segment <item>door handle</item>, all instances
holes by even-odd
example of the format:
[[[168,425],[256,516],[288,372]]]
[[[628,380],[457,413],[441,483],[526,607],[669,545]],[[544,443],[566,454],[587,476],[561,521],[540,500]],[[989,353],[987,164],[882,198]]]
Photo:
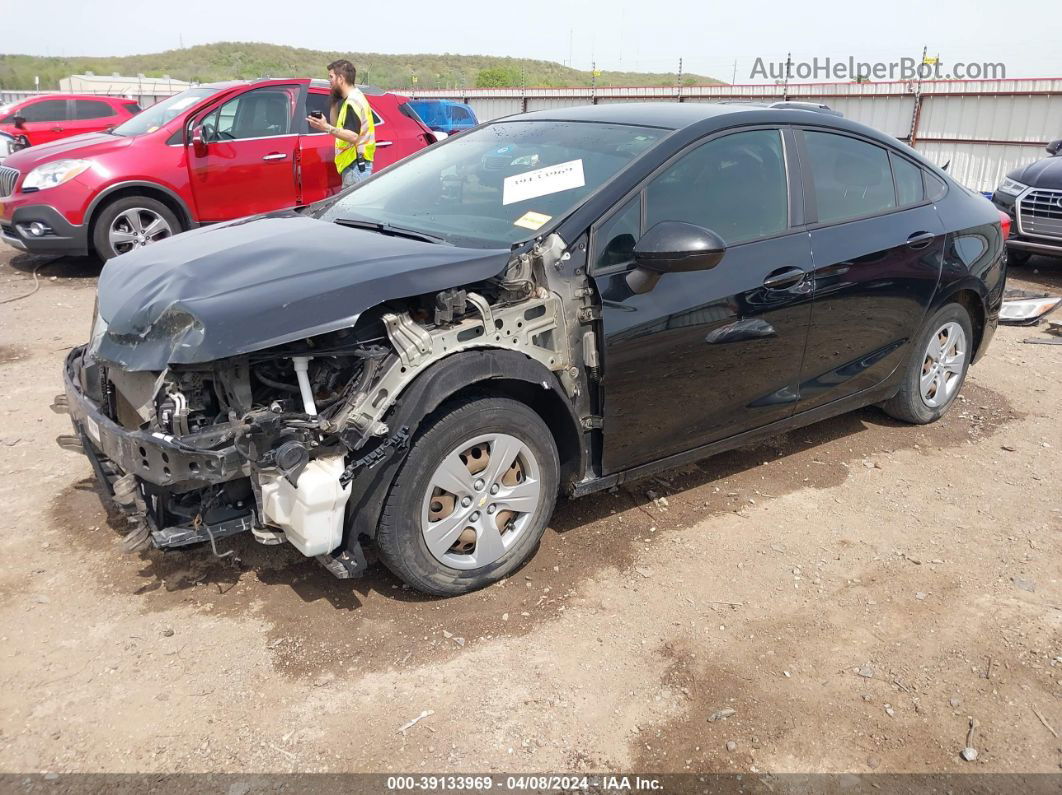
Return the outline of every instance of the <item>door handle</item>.
[[[51,131],[58,132],[62,132],[63,128],[59,126],[55,126],[51,128]]]
[[[929,232],[916,232],[909,236],[907,240],[907,246],[912,249],[918,250],[928,247],[936,239],[936,234]]]
[[[795,267],[787,267],[775,270],[764,279],[763,286],[769,289],[784,289],[795,285],[801,282],[805,278],[806,273],[803,269]]]
[[[389,146],[393,145],[393,141],[376,141],[376,147],[380,148]]]
[[[286,158],[288,154],[282,153],[272,153],[265,156],[261,159],[267,161],[281,160]]]

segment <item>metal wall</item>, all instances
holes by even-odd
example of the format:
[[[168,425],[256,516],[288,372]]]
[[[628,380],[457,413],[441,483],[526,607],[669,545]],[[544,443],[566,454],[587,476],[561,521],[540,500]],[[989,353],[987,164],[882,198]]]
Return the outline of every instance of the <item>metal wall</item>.
[[[767,84],[666,87],[525,88],[438,90],[417,90],[417,98],[449,98],[469,102],[482,122],[522,112],[590,104],[643,101],[681,101],[685,102],[806,100],[825,103],[850,118],[909,142],[913,130],[915,148],[936,165],[949,164],[949,172],[968,187],[980,191],[992,191],[1006,172],[1045,156],[1045,143],[1062,136],[1062,78],[1033,79],[857,83],[804,83],[785,87]],[[166,96],[157,81],[150,88],[160,93],[132,95],[144,108]],[[0,105],[37,94],[32,91],[0,91]]]
[[[962,183],[977,191],[992,191],[1006,172],[1045,156],[1044,147],[1050,140],[1062,137],[1062,78],[989,80],[858,83],[813,83],[789,85],[724,85],[669,87],[629,87],[424,90],[415,92],[418,98],[451,98],[470,103],[482,122],[519,112],[591,104],[637,101],[705,102],[743,100],[770,102],[784,99],[823,102],[850,118],[909,142],[913,133],[914,147],[935,164],[945,166]]]

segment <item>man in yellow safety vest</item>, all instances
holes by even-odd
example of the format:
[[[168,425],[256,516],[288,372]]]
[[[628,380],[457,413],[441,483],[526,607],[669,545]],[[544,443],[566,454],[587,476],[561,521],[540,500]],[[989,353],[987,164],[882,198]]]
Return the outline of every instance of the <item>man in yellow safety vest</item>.
[[[356,86],[356,69],[349,60],[341,59],[329,64],[328,69],[333,96],[340,103],[333,122],[310,115],[306,120],[312,128],[331,134],[335,137],[335,165],[341,176],[344,188],[368,178],[371,174],[376,143],[372,110],[365,96]]]

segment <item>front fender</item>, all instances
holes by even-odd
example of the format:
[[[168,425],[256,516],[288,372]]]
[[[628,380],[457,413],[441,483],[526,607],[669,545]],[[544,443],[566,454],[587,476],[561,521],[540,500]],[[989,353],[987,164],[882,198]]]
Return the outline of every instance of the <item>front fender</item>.
[[[477,389],[504,389],[504,385],[514,383],[533,388],[551,397],[551,403],[566,406],[563,415],[566,427],[554,432],[573,434],[576,439],[581,432],[578,417],[556,376],[543,365],[516,351],[486,348],[460,352],[439,361],[417,377],[403,392],[386,420],[392,432],[406,426],[414,438],[423,421],[446,401],[460,394],[473,392]],[[361,536],[371,537],[375,535],[382,507],[396,475],[405,458],[406,449],[386,459],[384,463],[355,477],[348,506],[346,543],[348,547],[355,546]],[[585,465],[585,456],[579,444],[574,469],[581,473]]]

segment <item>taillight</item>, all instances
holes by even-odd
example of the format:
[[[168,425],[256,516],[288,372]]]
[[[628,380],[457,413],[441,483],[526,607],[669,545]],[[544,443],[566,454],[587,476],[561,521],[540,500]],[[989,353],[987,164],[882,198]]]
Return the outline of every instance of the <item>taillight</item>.
[[[1011,217],[1007,213],[1000,211],[1000,220],[1003,240],[1007,240],[1009,237],[1012,221]]]

